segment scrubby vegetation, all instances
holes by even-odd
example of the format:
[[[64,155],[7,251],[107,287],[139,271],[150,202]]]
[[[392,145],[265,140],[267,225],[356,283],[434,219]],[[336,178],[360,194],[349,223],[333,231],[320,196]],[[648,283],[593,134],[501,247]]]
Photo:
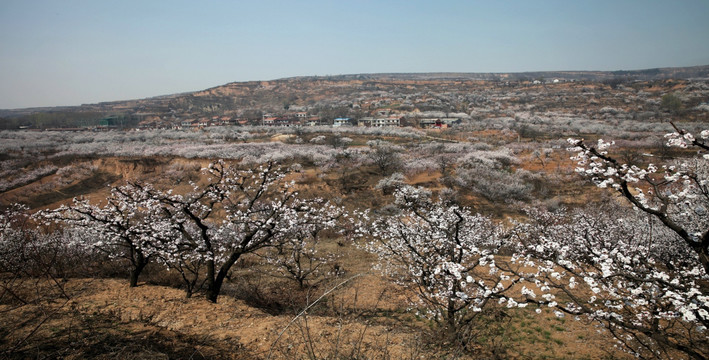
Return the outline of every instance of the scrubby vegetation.
[[[704,121],[643,122],[625,116],[617,106],[606,105],[586,120],[540,111],[485,117],[448,130],[339,127],[212,127],[197,131],[158,130],[91,132],[1,131],[0,191],[0,352],[6,358],[44,357],[349,358],[706,358],[709,354],[709,265],[708,132]],[[598,138],[611,135],[620,139],[614,145]],[[668,109],[667,115],[677,118],[683,113]],[[565,140],[563,133],[587,138]],[[520,107],[535,103],[519,97]]]

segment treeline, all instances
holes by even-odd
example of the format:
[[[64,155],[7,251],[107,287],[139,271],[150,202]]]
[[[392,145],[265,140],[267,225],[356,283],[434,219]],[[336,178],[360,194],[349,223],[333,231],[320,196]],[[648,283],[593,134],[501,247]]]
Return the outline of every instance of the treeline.
[[[0,129],[5,130],[10,130],[23,128],[28,129],[74,128],[106,126],[122,128],[135,126],[139,122],[138,118],[128,114],[109,115],[101,112],[79,112],[71,111],[69,112],[46,112],[36,113],[14,117],[4,117],[0,118]]]

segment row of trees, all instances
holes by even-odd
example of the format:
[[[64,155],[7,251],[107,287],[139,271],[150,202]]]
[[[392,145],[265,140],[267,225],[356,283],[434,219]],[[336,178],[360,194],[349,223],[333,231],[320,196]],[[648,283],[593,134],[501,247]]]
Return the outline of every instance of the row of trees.
[[[222,162],[215,162],[206,169],[210,178],[205,185],[193,184],[193,190],[184,195],[156,189],[150,185],[135,182],[113,189],[105,205],[94,205],[85,200],[77,200],[70,206],[63,206],[56,210],[43,212],[39,215],[49,222],[58,222],[85,229],[95,241],[90,245],[113,256],[125,258],[130,265],[130,286],[136,286],[141,272],[150,261],[154,260],[180,273],[184,281],[188,296],[204,282],[206,286],[206,296],[211,301],[216,302],[225,280],[234,264],[245,254],[276,245],[292,246],[294,239],[313,241],[323,229],[332,228],[342,213],[341,209],[320,199],[301,199],[292,183],[284,180],[289,171],[270,162],[256,169],[244,170],[227,166]],[[295,274],[301,284],[305,279],[303,274]],[[287,260],[282,266],[294,266]]]
[[[545,308],[561,317],[569,315],[586,318],[605,327],[625,349],[642,358],[672,358],[678,351],[698,360],[709,355],[707,326],[709,315],[708,277],[699,256],[670,229],[654,218],[639,212],[628,212],[627,207],[611,202],[574,210],[561,209],[553,212],[532,208],[526,210],[527,220],[507,229],[485,217],[441,200],[433,201],[428,191],[404,186],[395,193],[400,212],[373,220],[372,240],[367,243],[367,249],[378,255],[380,264],[390,278],[397,283],[415,289],[419,300],[413,304],[445,330],[449,341],[465,346],[479,324],[474,320],[502,306],[511,309],[533,307],[540,314]]]
[[[37,112],[25,115],[0,118],[0,129],[5,130],[15,130],[23,128],[38,129],[56,129],[79,128],[94,128],[99,126],[123,129],[136,127],[141,119],[137,116],[129,114],[114,114],[110,115],[102,112],[84,111],[53,111],[49,112]]]
[[[612,188],[628,201],[631,207],[613,200],[579,209],[550,211],[532,208],[526,209],[526,222],[516,222],[510,230],[495,224],[490,219],[448,202],[445,196],[435,202],[428,191],[400,184],[395,194],[398,211],[373,220],[371,239],[365,247],[379,256],[380,265],[393,280],[416,289],[420,306],[446,330],[449,338],[465,344],[474,327],[476,316],[500,304],[510,308],[536,307],[539,314],[546,307],[560,316],[584,317],[605,327],[626,350],[641,358],[672,358],[679,353],[691,358],[704,359],[709,355],[709,265],[706,258],[709,247],[709,157],[706,153],[660,167],[650,164],[643,168],[620,162],[608,154],[609,144],[600,140],[597,146],[589,146],[584,141],[571,139],[571,149],[579,166],[576,170],[602,188]],[[709,131],[703,131],[697,139],[688,132],[678,131],[667,136],[669,145],[708,151]]]
[[[671,358],[678,352],[697,359],[709,357],[708,337],[709,315],[709,265],[706,259],[709,247],[709,156],[703,154],[661,167],[650,164],[644,167],[621,163],[608,153],[611,144],[600,141],[596,147],[579,140],[570,140],[579,165],[577,171],[598,185],[616,190],[631,206],[613,203],[570,211],[563,209],[554,212],[531,208],[526,210],[526,219],[508,228],[451,201],[445,194],[437,201],[429,191],[393,181],[395,208],[370,220],[369,211],[345,213],[343,209],[319,199],[301,199],[286,170],[271,161],[257,169],[241,169],[216,162],[205,169],[210,179],[194,185],[185,195],[159,190],[142,183],[131,183],[114,189],[103,206],[77,200],[72,205],[38,214],[46,221],[84,230],[81,243],[90,248],[127,259],[131,270],[131,285],[136,286],[140,273],[151,260],[181,272],[188,295],[205,283],[207,299],[216,302],[228,274],[239,257],[266,248],[276,248],[269,255],[272,263],[303,284],[323,260],[315,255],[311,246],[324,230],[334,228],[341,221],[347,221],[362,238],[361,245],[380,258],[378,264],[394,282],[414,290],[418,296],[412,305],[443,328],[449,340],[465,346],[471,341],[478,317],[491,309],[535,307],[538,313],[547,308],[561,316],[585,317],[605,327],[626,349],[643,358]],[[669,145],[708,150],[709,131],[700,132],[699,138],[680,130],[668,136]],[[2,227],[2,257],[12,259],[14,228],[7,220]]]

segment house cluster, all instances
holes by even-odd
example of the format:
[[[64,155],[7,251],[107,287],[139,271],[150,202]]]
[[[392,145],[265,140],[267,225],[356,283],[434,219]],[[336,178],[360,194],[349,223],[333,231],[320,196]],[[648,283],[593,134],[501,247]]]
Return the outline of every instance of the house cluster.
[[[268,126],[315,126],[330,125],[334,127],[350,126],[373,127],[396,127],[401,126],[401,117],[396,116],[378,117],[365,117],[358,119],[354,119],[347,117],[334,118],[332,122],[321,120],[318,116],[309,117],[305,120],[300,120],[296,118],[280,117],[270,117],[264,117],[261,125]]]
[[[389,116],[387,117],[366,117],[362,118],[357,121],[358,126],[373,127],[382,127],[401,126],[401,118],[394,116]]]
[[[307,126],[328,125],[321,121],[319,116],[310,115],[306,112],[298,112],[289,115],[281,116],[275,116],[268,114],[263,116],[260,125],[267,126],[281,126],[285,127],[300,126]]]
[[[305,111],[293,111],[283,114],[265,114],[256,118],[237,117],[225,115],[206,117],[193,118],[188,115],[183,117],[176,113],[166,116],[160,116],[154,113],[135,113],[139,118],[139,129],[175,129],[179,130],[200,129],[215,126],[237,126],[254,125],[278,127],[315,126],[326,126],[341,127],[345,126],[378,127],[419,126],[423,128],[446,128],[462,123],[460,118],[447,117],[425,118],[421,117],[417,114],[412,115],[398,112],[393,112],[387,109],[380,109],[372,112],[367,116],[358,118],[346,117],[339,117],[332,119],[324,119],[317,115],[311,114]]]
[[[228,116],[215,116],[211,118],[206,118],[192,119],[194,120],[187,119],[180,121],[178,128],[202,128],[212,126],[220,126],[239,125],[239,121]]]
[[[192,118],[188,118],[180,119],[174,116],[166,117],[162,117],[152,114],[146,114],[141,117],[138,127],[144,129],[175,129],[179,130],[188,129],[198,129],[213,126],[223,126],[246,125],[247,121],[227,116],[200,117],[196,119]]]
[[[461,124],[462,120],[459,118],[447,117],[442,118],[423,118],[419,120],[419,126],[422,128],[447,128],[455,126]]]

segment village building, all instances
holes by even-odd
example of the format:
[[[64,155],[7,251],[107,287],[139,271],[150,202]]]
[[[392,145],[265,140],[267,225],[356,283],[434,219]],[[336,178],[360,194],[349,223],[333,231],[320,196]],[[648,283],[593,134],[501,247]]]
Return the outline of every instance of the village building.
[[[278,117],[264,117],[262,121],[262,125],[267,126],[274,126],[287,127],[300,125],[300,120],[280,116]]]
[[[419,120],[419,126],[423,128],[448,128],[462,123],[461,118],[424,118]]]
[[[396,117],[379,118],[371,117],[366,117],[358,120],[358,126],[371,127],[391,127],[396,126],[396,127],[400,126],[400,118]]]
[[[351,124],[351,118],[346,117],[344,118],[335,118],[333,122],[333,127],[348,126],[352,125]]]

